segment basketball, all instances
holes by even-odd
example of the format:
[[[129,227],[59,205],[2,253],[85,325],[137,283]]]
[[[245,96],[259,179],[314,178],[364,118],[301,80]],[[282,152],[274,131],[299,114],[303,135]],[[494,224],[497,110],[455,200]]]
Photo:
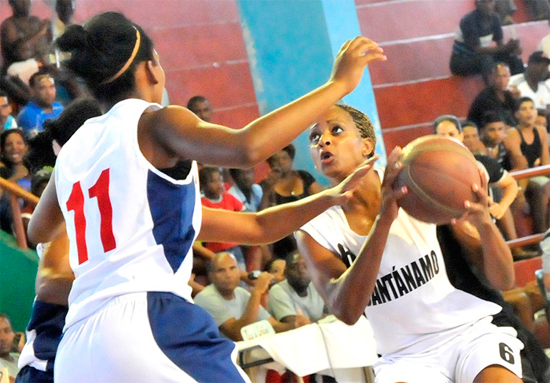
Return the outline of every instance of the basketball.
[[[394,188],[408,187],[408,193],[398,200],[398,204],[411,216],[421,221],[438,224],[447,224],[454,218],[460,217],[467,211],[463,204],[467,200],[477,202],[477,197],[472,190],[472,184],[482,185],[476,160],[469,150],[457,140],[451,138],[431,135],[416,139],[404,147],[401,160],[403,167],[394,184]]]

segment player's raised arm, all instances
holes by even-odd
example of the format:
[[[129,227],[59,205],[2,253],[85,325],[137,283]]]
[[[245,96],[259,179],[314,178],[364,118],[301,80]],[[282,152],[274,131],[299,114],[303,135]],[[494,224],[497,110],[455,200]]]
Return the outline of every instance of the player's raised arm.
[[[386,59],[381,48],[373,41],[364,37],[357,37],[343,45],[335,61],[332,74],[327,83],[295,101],[276,110],[254,121],[242,129],[230,129],[222,126],[207,123],[199,119],[185,108],[177,107],[169,107],[145,117],[157,128],[154,132],[156,139],[170,150],[187,159],[193,159],[202,163],[227,167],[250,167],[265,159],[290,142],[310,125],[331,106],[354,89],[359,83],[367,64]]]

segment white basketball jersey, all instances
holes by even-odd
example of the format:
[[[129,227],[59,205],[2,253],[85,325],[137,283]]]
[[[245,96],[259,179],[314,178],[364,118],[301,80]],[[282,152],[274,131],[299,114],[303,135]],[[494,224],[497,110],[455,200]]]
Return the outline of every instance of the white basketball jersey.
[[[63,212],[70,241],[70,263],[76,277],[69,298],[69,311],[66,321],[66,327],[91,314],[112,298],[127,293],[150,291],[172,292],[191,302],[191,289],[188,284],[192,266],[192,245],[200,229],[201,209],[196,163],[184,180],[175,180],[153,167],[140,152],[137,136],[137,125],[142,114],[149,106],[160,110],[161,106],[136,99],[129,99],[116,104],[107,114],[87,121],[61,150],[55,169],[55,179],[59,204]]]
[[[407,348],[409,352],[416,349],[421,350],[430,345],[440,342],[445,331],[458,328],[500,311],[501,307],[454,288],[448,279],[443,258],[436,234],[436,226],[419,221],[410,216],[401,208],[391,227],[384,251],[374,291],[365,313],[373,328],[380,354],[394,353]],[[329,209],[305,225],[301,229],[309,235],[322,246],[337,254],[348,267],[354,261],[367,237],[359,235],[352,231],[341,207],[337,206]]]

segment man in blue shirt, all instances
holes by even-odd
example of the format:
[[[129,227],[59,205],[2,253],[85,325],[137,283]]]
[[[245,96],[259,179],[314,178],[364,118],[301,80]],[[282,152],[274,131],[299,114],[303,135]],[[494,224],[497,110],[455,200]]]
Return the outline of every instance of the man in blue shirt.
[[[56,97],[55,80],[47,73],[39,71],[31,76],[29,83],[31,88],[32,98],[20,112],[17,119],[17,124],[25,133],[28,138],[32,137],[43,130],[43,122],[48,119],[52,119],[57,118],[64,108],[59,102],[55,101]]]

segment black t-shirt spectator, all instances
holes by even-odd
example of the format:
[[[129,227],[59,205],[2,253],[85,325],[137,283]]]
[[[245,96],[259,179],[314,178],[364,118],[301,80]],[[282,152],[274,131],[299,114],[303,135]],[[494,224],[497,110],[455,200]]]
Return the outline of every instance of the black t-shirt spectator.
[[[491,23],[486,26],[483,25],[481,15],[476,9],[463,17],[460,23],[459,30],[457,34],[453,48],[453,53],[464,54],[476,54],[475,49],[480,46],[488,46],[490,41],[499,41],[503,39],[503,32],[500,20],[496,13],[492,15]]]
[[[515,104],[515,99],[509,90],[504,92],[505,97],[504,101],[501,101],[496,94],[493,87],[489,86],[478,94],[470,107],[468,115],[468,120],[473,121],[480,129],[482,126],[482,118],[485,113],[491,111],[497,113],[508,126],[515,126],[516,122],[513,116]]]

